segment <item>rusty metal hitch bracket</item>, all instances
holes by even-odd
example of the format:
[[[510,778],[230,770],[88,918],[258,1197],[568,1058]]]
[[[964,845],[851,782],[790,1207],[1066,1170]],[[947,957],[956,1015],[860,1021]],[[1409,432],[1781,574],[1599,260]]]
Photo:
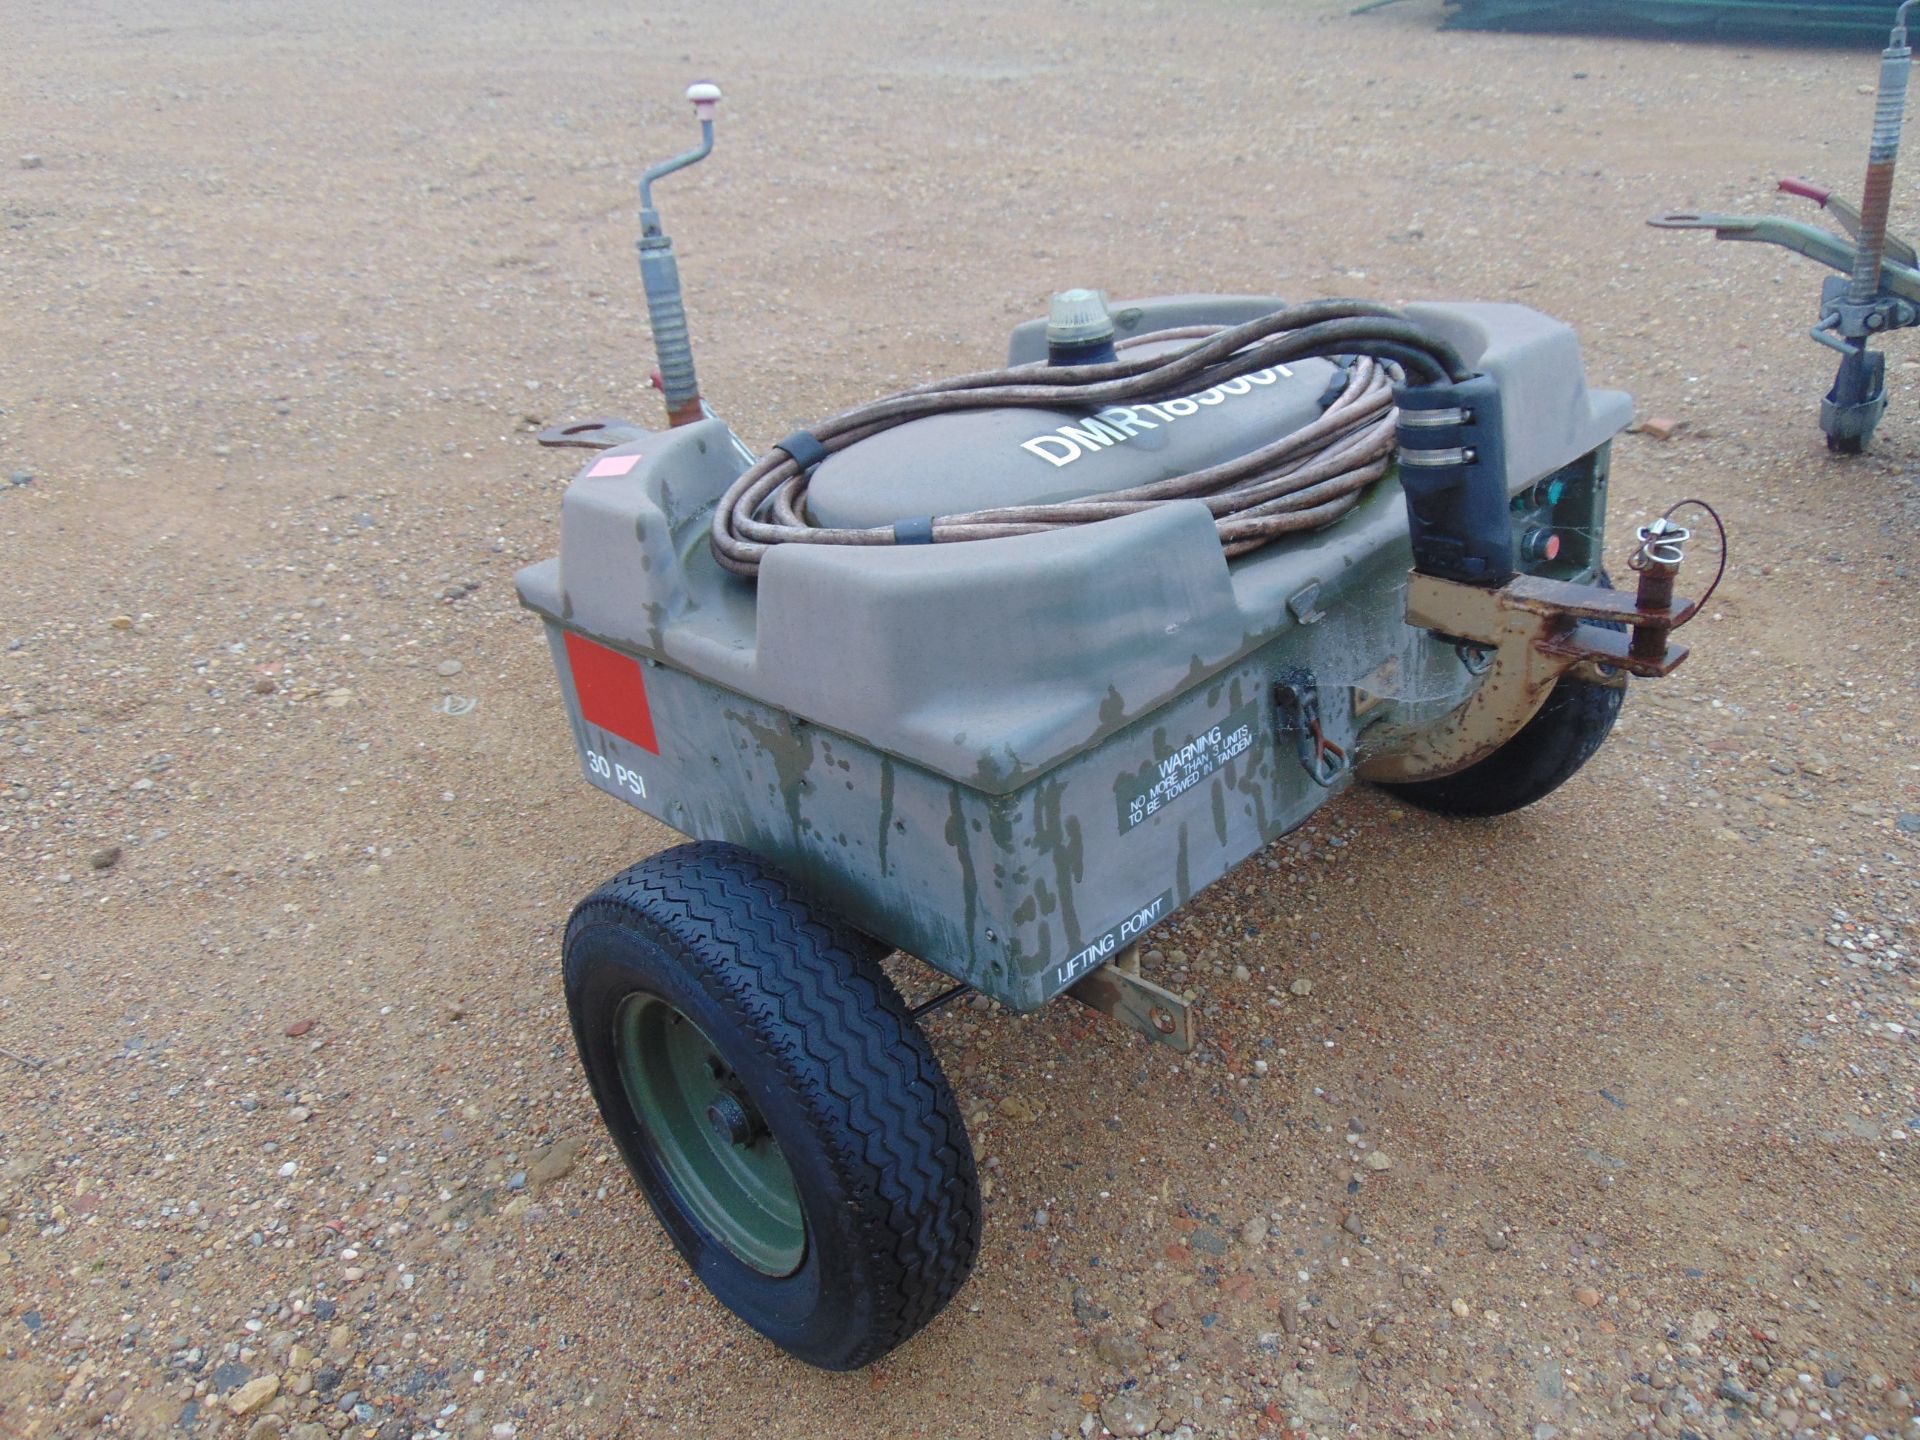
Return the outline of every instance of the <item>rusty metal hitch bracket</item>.
[[[1671,598],[1684,530],[1676,537],[1667,532],[1643,537],[1642,554],[1658,554],[1640,573],[1640,591],[1634,595],[1594,586],[1521,574],[1499,588],[1474,586],[1413,572],[1408,578],[1407,623],[1492,654],[1483,683],[1464,703],[1440,719],[1396,739],[1390,752],[1374,754],[1360,765],[1359,774],[1370,781],[1397,783],[1435,778],[1462,770],[1506,744],[1540,709],[1560,679],[1577,670],[1581,679],[1620,673],[1652,678],[1668,675],[1687,657],[1687,648],[1670,641],[1670,631],[1690,617],[1695,606]],[[1595,623],[1604,621],[1625,625],[1625,632]]]

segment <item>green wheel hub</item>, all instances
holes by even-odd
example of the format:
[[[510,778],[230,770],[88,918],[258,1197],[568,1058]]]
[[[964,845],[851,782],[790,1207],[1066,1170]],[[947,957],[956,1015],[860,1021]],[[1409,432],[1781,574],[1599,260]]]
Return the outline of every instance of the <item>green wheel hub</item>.
[[[798,1269],[806,1253],[806,1230],[792,1169],[741,1084],[706,1034],[683,1013],[659,996],[637,991],[620,1002],[614,1018],[618,1070],[628,1102],[674,1187],[693,1216],[743,1263],[769,1276],[786,1276]]]

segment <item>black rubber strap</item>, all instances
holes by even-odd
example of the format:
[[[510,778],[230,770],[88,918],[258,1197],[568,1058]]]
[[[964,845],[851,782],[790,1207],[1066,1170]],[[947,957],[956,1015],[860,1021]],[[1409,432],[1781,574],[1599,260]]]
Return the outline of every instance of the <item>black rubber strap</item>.
[[[778,443],[774,448],[784,450],[795,462],[803,473],[810,471],[828,456],[828,451],[814,435],[805,430],[798,430]]]
[[[1318,400],[1318,406],[1325,411],[1338,401],[1345,392],[1350,380],[1351,361],[1344,356],[1334,361],[1335,368],[1329,379],[1328,386]]]
[[[902,545],[932,544],[934,541],[932,516],[896,521],[893,527],[895,544]]]

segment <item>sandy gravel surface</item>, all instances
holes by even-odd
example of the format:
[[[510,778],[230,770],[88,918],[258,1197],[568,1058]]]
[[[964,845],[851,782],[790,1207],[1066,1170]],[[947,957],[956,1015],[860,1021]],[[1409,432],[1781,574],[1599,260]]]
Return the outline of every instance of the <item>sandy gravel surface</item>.
[[[1792,256],[1642,228],[1657,209],[1765,207],[1775,173],[1858,184],[1874,62],[1864,54],[1434,34],[1431,0],[1351,19],[1344,3],[797,4],[17,3],[8,8],[0,133],[0,887],[0,1432],[10,1436],[1081,1436],[1151,1427],[1180,1436],[1920,1436],[1920,1060],[1916,566],[1920,349],[1893,342],[1893,405],[1872,456],[1830,462],[1814,423],[1831,358],[1805,339],[1817,275]],[[991,1184],[982,1264],[960,1301],[922,1337],[863,1374],[818,1375],[772,1352],[693,1286],[601,1136],[565,1030],[556,943],[573,900],[672,837],[581,783],[536,623],[514,605],[512,571],[551,552],[567,460],[531,444],[539,423],[612,411],[652,416],[630,193],[639,166],[688,142],[680,88],[710,74],[728,87],[717,157],[665,187],[709,397],[754,444],[883,389],[994,359],[1007,329],[1060,287],[1524,300],[1579,326],[1592,376],[1685,428],[1618,447],[1613,532],[1689,491],[1712,497],[1736,529],[1736,563],[1681,675],[1637,690],[1609,749],[1547,804],[1500,822],[1451,825],[1358,791],[1210,893],[1158,941],[1203,1004],[1206,1048],[1185,1064],[1065,1005],[1025,1019],[959,1007],[931,1023]]]

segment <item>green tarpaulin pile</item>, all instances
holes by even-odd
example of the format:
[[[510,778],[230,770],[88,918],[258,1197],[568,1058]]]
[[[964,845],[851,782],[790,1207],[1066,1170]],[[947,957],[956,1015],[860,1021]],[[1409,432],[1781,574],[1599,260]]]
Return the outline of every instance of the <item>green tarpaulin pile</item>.
[[[1864,4],[1854,0],[1626,0],[1449,0],[1450,11],[1444,28],[1625,33],[1683,38],[1766,39],[1793,42],[1884,47],[1897,5],[1890,3]]]

